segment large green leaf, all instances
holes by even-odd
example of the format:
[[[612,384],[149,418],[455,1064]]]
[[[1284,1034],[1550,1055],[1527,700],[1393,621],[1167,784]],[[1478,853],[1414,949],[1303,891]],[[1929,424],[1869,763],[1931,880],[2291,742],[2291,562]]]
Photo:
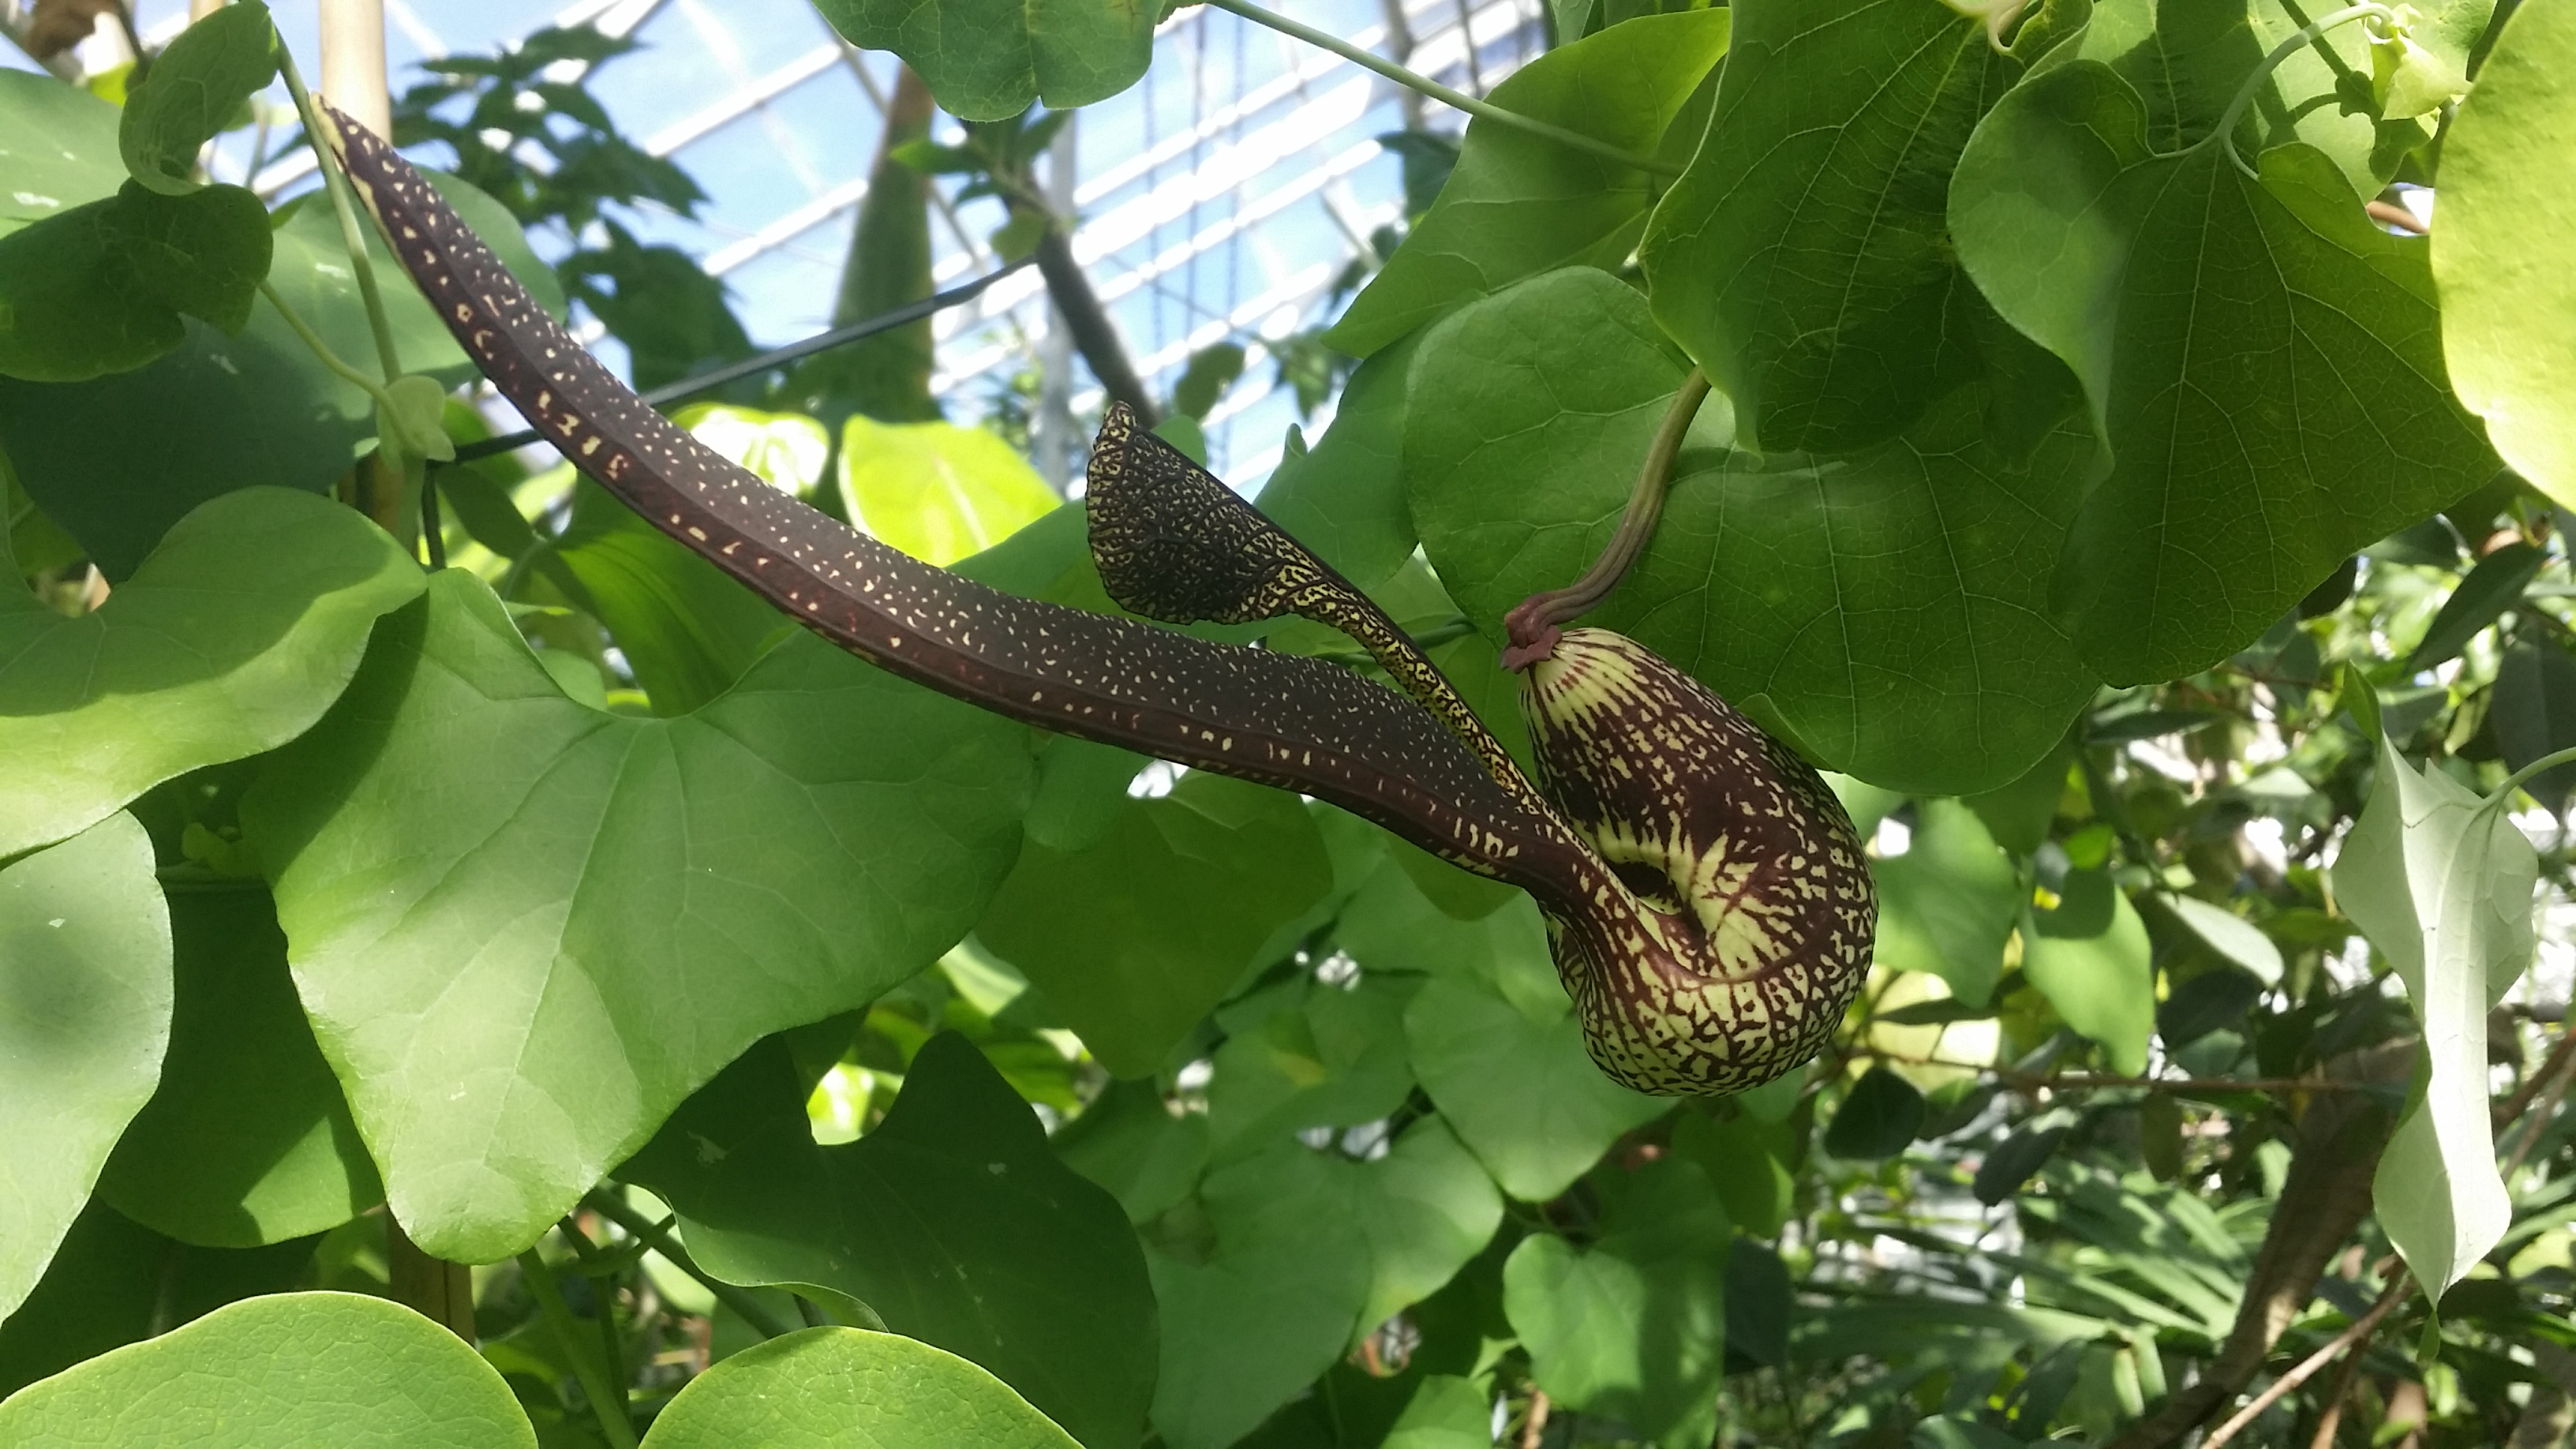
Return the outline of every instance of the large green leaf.
[[[1424,962],[1441,970],[1412,998],[1404,1023],[1415,1074],[1456,1134],[1510,1196],[1535,1203],[1555,1198],[1595,1162],[1621,1134],[1662,1114],[1671,1105],[1613,1083],[1589,1060],[1571,1003],[1553,981],[1537,909],[1523,897],[1480,922],[1457,922],[1430,910],[1416,939]]]
[[[432,579],[428,598],[385,620],[351,689],[326,721],[278,756],[244,802],[243,825],[275,887],[300,991],[407,1232],[440,1257],[491,1262],[527,1246],[610,1166],[641,1146],[671,1109],[762,1034],[858,1006],[921,968],[965,933],[1008,865],[1030,786],[1025,731],[890,678],[804,634],[769,654],[730,693],[689,717],[661,721],[611,716],[564,697],[482,583],[452,570]]]
[[[170,925],[147,835],[131,815],[117,814],[74,838],[0,868],[0,1078],[0,1130],[11,1146],[0,1162],[0,1317],[18,1308],[84,1205],[117,1137],[151,1095],[171,1033]]]
[[[2062,537],[2091,448],[2077,426],[2053,430],[2025,460],[1990,441],[1983,393],[1971,387],[1944,399],[1903,438],[1835,457],[1686,449],[1653,542],[1625,583],[1591,619],[1635,636],[1831,767],[1887,785],[1926,793],[1984,790],[2016,780],[2055,746],[2096,681],[2047,612],[2048,583],[2027,561]],[[1448,405],[1413,411],[1406,430],[1406,466],[1425,551],[1458,604],[1492,637],[1520,599],[1579,577],[1614,531],[1649,438],[1683,373],[1636,294],[1602,273],[1575,268],[1531,281],[1444,320],[1422,346],[1414,383]],[[1725,443],[1723,411],[1711,402],[1692,440]]]
[[[1074,1449],[1076,1441],[990,1374],[961,1358],[908,1338],[841,1327],[820,1327],[789,1334],[730,1357],[690,1382],[657,1417],[643,1442],[647,1449],[907,1449],[927,1445],[972,1445],[979,1449]]]
[[[154,191],[178,196],[204,185],[195,176],[202,147],[241,117],[251,96],[264,89],[277,73],[277,35],[266,7],[257,0],[247,0],[208,11],[165,46],[127,97],[120,123],[119,150],[132,177]]]
[[[821,0],[818,6],[828,22],[855,46],[896,52],[926,82],[942,108],[965,120],[998,121],[1017,117],[1037,101],[1056,111],[1087,105],[1119,94],[1142,76],[1150,64],[1153,29],[1162,7],[1139,0]]]
[[[316,1240],[307,1238],[254,1249],[205,1249],[180,1244],[131,1221],[93,1196],[66,1233],[37,1285],[0,1326],[0,1397],[114,1348],[154,1336],[240,1298],[289,1290],[303,1280],[314,1261]]]
[[[1150,1397],[1155,1363],[1155,1312],[1141,1251],[1115,1199],[1057,1161],[1031,1109],[964,1036],[944,1032],[921,1048],[885,1121],[855,1143],[819,1148],[810,1133],[803,1087],[782,1041],[764,1042],[693,1096],[620,1174],[650,1187],[678,1212],[690,1253],[712,1274],[743,1285],[815,1285],[863,1300],[892,1329],[982,1365],[1092,1449],[1137,1443]]]
[[[2377,743],[2377,767],[2370,798],[2342,845],[2331,872],[2336,901],[2399,974],[2424,1031],[2420,1093],[2383,1152],[2374,1181],[2375,1216],[2434,1300],[2492,1248],[2511,1220],[2511,1205],[2495,1164],[2488,1100],[2488,1013],[2522,973],[2536,947],[2531,912],[2538,867],[2532,846],[2511,821],[2503,799],[2483,800],[2437,768],[2418,771],[2380,731],[2375,708],[2365,708],[2364,729]]]
[[[2133,906],[2105,870],[2074,870],[2065,876],[2056,907],[2032,912],[2033,929],[2024,932],[2023,972],[2070,1027],[2102,1046],[2115,1073],[2135,1076],[2147,1069],[2149,1040],[2155,1029],[2155,973],[2147,931]]]
[[[125,178],[117,150],[121,109],[86,90],[38,73],[14,69],[0,71],[0,113],[10,117],[10,125],[0,132],[0,233],[115,193]]]
[[[1089,848],[1068,853],[1030,841],[977,929],[980,940],[1023,971],[1111,1073],[1125,1077],[1148,1076],[1257,959],[1278,928],[1300,916],[1331,888],[1331,867],[1311,817],[1294,797],[1244,782],[1193,772],[1169,797],[1126,801],[1109,832]]]
[[[1716,1391],[1723,1375],[1725,1350],[1724,1285],[1733,1234],[1715,1190],[1696,1163],[1667,1159],[1600,1178],[1603,1201],[1602,1234],[1586,1249],[1551,1234],[1534,1234],[1515,1249],[1504,1270],[1506,1312],[1531,1357],[1533,1379],[1555,1399],[1582,1411],[1615,1417],[1673,1449],[1707,1443],[1714,1432]]]
[[[2246,175],[2216,141],[2173,152],[2154,148],[2149,103],[2111,66],[2088,60],[2061,65],[2016,87],[1980,124],[1954,176],[1949,214],[1962,261],[1999,312],[2074,368],[2111,455],[2107,476],[2086,496],[2058,570],[2056,598],[2087,661],[2116,683],[2159,680],[2199,669],[2256,637],[2358,548],[2462,496],[2493,473],[2493,457],[2447,388],[2424,244],[2387,235],[2365,217],[2348,181],[2323,152],[2295,143],[2262,154],[2259,178]]]
[[[1766,451],[1851,448],[1892,438],[1974,366],[1973,312],[1983,305],[1953,259],[1945,218],[1949,173],[1978,118],[2019,70],[1991,44],[1982,17],[1967,8],[1884,0],[1753,0],[1731,6],[1735,28],[1706,143],[1655,210],[1641,248],[1658,320],[1732,401],[1742,441]]]
[[[2569,238],[2576,235],[2576,198],[2565,183],[2565,159],[2576,152],[2576,16],[2564,5],[2525,5],[2510,17],[2443,142],[2440,173],[2441,223],[2432,243],[2432,266],[2440,288],[2444,356],[2464,402],[2484,418],[2493,445],[2523,476],[2566,506],[2576,506],[2576,359],[2565,342],[2576,330],[2576,271]]]
[[[537,1446],[535,1433],[500,1374],[453,1334],[413,1310],[383,1299],[340,1293],[296,1293],[245,1299],[150,1341],[120,1348],[22,1390],[0,1405],[0,1443],[174,1449],[272,1449],[279,1445],[328,1444],[359,1449],[493,1449]]]
[[[0,857],[70,835],[113,812],[154,784],[201,766],[251,755],[297,737],[322,715],[356,670],[375,619],[420,593],[421,572],[384,534],[356,513],[313,496],[256,488],[209,501],[174,528],[149,560],[97,610],[74,620],[35,610],[0,613],[0,759]]]
[[[0,377],[0,430],[26,491],[120,583],[176,521],[209,497],[267,484],[320,493],[351,468],[353,449],[374,432],[374,404],[368,394],[324,368],[269,304],[259,302],[237,338],[191,319],[178,346],[145,367],[80,383],[30,383]],[[275,228],[268,281],[345,362],[372,369],[377,352],[341,233],[328,203],[310,194]],[[371,255],[404,366],[454,384],[474,374],[472,367],[369,228]],[[433,183],[551,311],[561,312],[562,294],[551,272],[537,260],[507,209],[460,181],[433,174]]]
[[[1528,132],[1483,121],[1471,122],[1455,168],[1433,206],[1326,336],[1329,345],[1355,356],[1368,356],[1449,311],[1523,278],[1566,266],[1619,267],[1635,246],[1653,197],[1655,178],[1642,171]],[[1489,100],[1505,109],[1594,137],[1620,149],[1685,162],[1699,142],[1695,127],[1675,128],[1694,92],[1726,51],[1730,12],[1719,9],[1642,17],[1549,51],[1495,86]]]
[[[175,889],[170,899],[176,997],[170,1044],[156,1093],[124,1133],[99,1180],[99,1196],[136,1221],[183,1242],[214,1247],[255,1247],[327,1230],[382,1200],[382,1190],[338,1082],[319,1051],[288,972],[287,949],[268,892],[255,881]]]

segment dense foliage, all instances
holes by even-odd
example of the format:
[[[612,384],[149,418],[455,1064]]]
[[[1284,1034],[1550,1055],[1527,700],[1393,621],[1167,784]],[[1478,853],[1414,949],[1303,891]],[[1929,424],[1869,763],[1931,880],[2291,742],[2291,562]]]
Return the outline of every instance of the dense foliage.
[[[344,198],[206,184],[196,157],[280,71],[266,10],[246,0],[190,27],[127,94],[0,70],[0,482],[0,862],[0,1443],[946,1443],[1121,1446],[1808,1445],[2565,1445],[2576,1430],[2576,1187],[2564,811],[2576,782],[2576,253],[2576,9],[2470,0],[2312,14],[2283,0],[1741,0],[1732,7],[1553,0],[1550,50],[1495,87],[1465,135],[1398,134],[1411,214],[1354,263],[1339,320],[1268,351],[1329,426],[1292,444],[1259,503],[1408,624],[1507,743],[1526,745],[1497,646],[1511,605],[1579,574],[1612,532],[1648,438],[1691,368],[1714,380],[1642,563],[1593,619],[1651,644],[1820,764],[1868,839],[1883,912],[1868,989],[1814,1064],[1733,1099],[1645,1098],[1594,1069],[1531,903],[1318,802],[1032,731],[895,680],[799,631],[569,470],[456,453],[491,434],[464,357]],[[616,220],[697,187],[626,141],[575,78],[622,47],[578,29],[440,67],[402,100],[399,136],[544,302],[596,317],[651,386],[751,353],[717,283]],[[925,329],[741,381],[676,416],[762,477],[910,552],[1027,596],[1111,611],[1068,505],[1016,453],[1024,399],[932,399]],[[951,186],[1014,256],[1071,227],[1028,182],[1053,114],[1117,94],[1152,60],[1149,9],[818,0],[841,33],[909,65],[844,280],[840,321],[928,295],[927,188]],[[1182,446],[1245,364],[1244,338],[1204,353],[1160,411]],[[1224,636],[1369,667],[1347,639],[1296,621]]]

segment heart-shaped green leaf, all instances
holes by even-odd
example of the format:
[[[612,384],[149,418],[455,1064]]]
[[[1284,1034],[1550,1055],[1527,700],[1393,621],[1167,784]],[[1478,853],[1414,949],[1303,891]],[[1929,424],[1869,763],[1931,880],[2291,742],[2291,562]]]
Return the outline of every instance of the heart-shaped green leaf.
[[[2259,177],[2247,175],[2217,139],[2176,152],[2155,149],[2148,103],[2112,66],[2079,60],[2017,86],[1978,127],[1952,181],[1949,215],[1963,263],[2001,314],[2074,368],[2111,454],[2109,474],[2084,498],[2059,568],[2055,599],[2087,661],[2115,683],[2166,679],[2203,667],[2257,637],[2358,548],[2458,498],[2493,474],[2494,458],[2447,387],[2424,244],[2387,235],[2366,218],[2347,180],[2321,151],[2294,143],[2262,154]]]
[[[1503,1201],[1489,1176],[1443,1121],[1431,1116],[1406,1129],[1385,1154],[1363,1163],[1281,1139],[1260,1154],[1209,1172],[1201,1191],[1221,1241],[1288,1241],[1300,1233],[1300,1218],[1349,1224],[1365,1242],[1370,1284],[1350,1332],[1365,1337],[1391,1315],[1436,1293],[1491,1240],[1502,1218]]]
[[[982,1449],[1077,1449],[1076,1441],[990,1374],[966,1360],[910,1338],[841,1327],[821,1327],[794,1333],[729,1357],[689,1383],[658,1415],[643,1441],[644,1449],[743,1449],[747,1446],[847,1446],[851,1449],[905,1449],[925,1445],[972,1445]]]
[[[1531,980],[1529,962],[1546,972],[1545,936],[1536,908],[1524,898],[1480,922],[1456,922],[1426,907],[1418,935],[1419,960],[1441,971],[1415,995],[1404,1016],[1415,1075],[1461,1140],[1512,1197],[1540,1203],[1556,1197],[1593,1164],[1621,1134],[1663,1114],[1671,1104],[1629,1090],[1607,1079],[1586,1055],[1571,1001],[1543,975]],[[1506,989],[1506,973],[1516,973],[1528,984]]]
[[[157,1338],[117,1349],[22,1390],[0,1405],[0,1443],[98,1446],[102,1449],[262,1449],[306,1443],[388,1449],[536,1449],[536,1434],[500,1374],[453,1334],[413,1310],[383,1299],[340,1293],[291,1293],[243,1300]]]
[[[1159,7],[1130,0],[1107,4],[1081,0],[825,0],[818,6],[827,21],[854,46],[896,52],[926,82],[943,109],[965,120],[999,121],[1017,117],[1035,101],[1057,111],[1087,105],[1123,92],[1147,71]]]
[[[354,512],[310,495],[266,488],[230,493],[200,507],[173,529],[148,561],[97,610],[75,620],[37,611],[0,612],[0,756],[12,762],[0,775],[0,857],[70,835],[108,815],[153,785],[198,767],[255,754],[292,739],[318,719],[355,672],[376,618],[420,593],[421,572],[383,533]]]
[[[1725,1366],[1725,1276],[1733,1234],[1715,1190],[1695,1163],[1665,1160],[1602,1177],[1603,1229],[1591,1246],[1579,1249],[1554,1234],[1534,1234],[1515,1249],[1504,1270],[1506,1312],[1531,1357],[1533,1379],[1554,1398],[1582,1411],[1612,1416],[1672,1448],[1705,1443],[1715,1429],[1715,1394]]]
[[[193,22],[155,56],[141,83],[128,93],[120,124],[119,149],[130,175],[152,191],[178,196],[203,185],[194,177],[203,146],[241,117],[249,98],[266,88],[277,72],[277,36],[266,7],[257,0],[243,0],[216,8]]]
[[[606,1170],[642,1145],[676,1105],[762,1034],[855,1007],[918,970],[965,933],[1009,862],[1031,775],[1024,730],[889,678],[801,633],[704,710],[670,721],[611,716],[564,697],[482,583],[452,570],[433,578],[428,598],[385,621],[342,705],[274,762],[244,802],[243,824],[274,884],[301,994],[408,1233],[432,1253],[463,1261],[496,1261],[530,1244]]]
[[[116,1139],[152,1094],[169,1038],[172,1006],[170,921],[154,872],[151,842],[131,815],[117,814],[71,839],[0,868],[0,973],[5,973],[8,1010],[0,1015],[0,1131],[11,1143],[0,1173],[0,1318],[24,1300],[84,1205]]]
[[[1133,1445],[1141,1433],[1154,1375],[1155,1312],[1142,1254],[1115,1200],[1058,1161],[1031,1110],[964,1036],[944,1032],[921,1048],[885,1121],[855,1143],[821,1148],[813,1140],[799,1081],[782,1043],[758,1046],[691,1098],[620,1175],[649,1186],[677,1211],[690,1252],[709,1273],[745,1286],[815,1285],[860,1299],[893,1329],[980,1364],[1093,1449]]]
[[[1883,784],[1931,794],[1994,788],[2017,778],[2055,747],[2096,681],[2047,614],[2048,582],[2027,568],[2030,547],[2061,537],[2093,451],[2078,426],[2051,430],[2025,458],[1995,443],[1986,394],[1970,387],[1943,399],[1903,437],[1851,455],[1758,457],[1727,450],[1722,409],[1704,406],[1646,555],[1592,621],[1631,634],[1833,768]],[[1529,594],[1571,583],[1609,540],[1658,421],[1683,373],[1636,292],[1601,272],[1573,268],[1525,283],[1446,318],[1422,345],[1413,385],[1448,405],[1412,411],[1406,426],[1406,471],[1425,551],[1451,594],[1488,637],[1501,638],[1501,616]]]
[[[1881,4],[1881,0],[1749,0],[1731,6],[1734,30],[1705,145],[1656,208],[1641,247],[1657,319],[1732,402],[1741,439],[1766,451],[1846,449],[1896,436],[1927,406],[1976,370],[1974,314],[1984,306],[1952,257],[1945,212],[1948,175],[1978,118],[2020,69],[1991,45],[1982,18],[1961,7]]]
[[[2491,442],[2519,473],[2566,506],[2576,506],[2576,359],[2565,344],[2576,324],[2576,199],[2564,183],[2564,161],[2576,146],[2576,20],[2563,5],[2517,8],[2494,45],[2442,145],[2440,226],[2432,243],[2432,266],[2440,288],[2444,356],[2463,401],[2484,418]]]
[[[324,366],[264,300],[251,306],[248,324],[236,338],[191,319],[176,347],[147,366],[79,383],[30,383],[0,377],[0,430],[25,489],[113,580],[122,582],[173,524],[198,504],[223,493],[265,484],[321,493],[349,471],[354,448],[374,431],[374,399]],[[338,223],[325,199],[310,193],[273,229],[268,281],[344,361],[371,366],[376,347]],[[425,300],[399,282],[401,273],[369,227],[371,253],[402,363],[454,386],[473,371]],[[440,175],[433,183],[550,310],[560,312],[563,297],[551,271],[534,256],[509,211],[464,183]]]

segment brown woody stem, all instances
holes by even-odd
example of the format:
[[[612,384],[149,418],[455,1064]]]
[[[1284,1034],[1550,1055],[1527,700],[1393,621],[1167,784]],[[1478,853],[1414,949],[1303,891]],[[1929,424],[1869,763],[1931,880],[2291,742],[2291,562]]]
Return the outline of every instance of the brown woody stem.
[[[1552,655],[1563,626],[1600,604],[1620,582],[1650,541],[1667,495],[1672,464],[1711,385],[1703,371],[1695,367],[1685,377],[1658,428],[1613,538],[1584,576],[1571,586],[1531,596],[1506,615],[1507,646],[1500,659],[1505,668],[1518,671]]]
[[[1150,429],[1161,416],[1128,356],[1112,320],[1075,259],[1064,221],[1051,220],[1035,249],[1035,261],[1072,342],[1111,400],[1127,403]]]

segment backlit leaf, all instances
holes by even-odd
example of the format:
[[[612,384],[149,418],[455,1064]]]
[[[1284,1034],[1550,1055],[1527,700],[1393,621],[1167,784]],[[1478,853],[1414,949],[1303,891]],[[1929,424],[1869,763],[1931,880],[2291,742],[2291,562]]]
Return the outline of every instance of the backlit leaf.
[[[2489,53],[2441,148],[2441,224],[2431,245],[2433,272],[2440,285],[2443,352],[2464,403],[2484,418],[2493,445],[2522,475],[2564,505],[2576,506],[2576,360],[2564,343],[2576,323],[2576,265],[2570,265],[2569,238],[2576,235],[2576,197],[2564,183],[2565,158],[2576,149],[2576,17],[2564,6],[2534,5],[2517,8]]]
[[[2115,1073],[2141,1075],[2148,1065],[2148,1044],[2155,1027],[2155,975],[2146,928],[2124,894],[2103,870],[2078,870],[2067,873],[2056,908],[2032,912],[2033,930],[2024,933],[2023,973],[2072,1028],[2103,1047]]]
[[[2424,1034],[2420,1094],[2390,1140],[2373,1181],[2376,1216],[2419,1280],[2435,1299],[2483,1256],[2505,1230],[2512,1210],[2495,1164],[2487,1094],[2488,1013],[2527,966],[2535,946],[2531,905],[2538,867],[2533,849],[2498,802],[2484,801],[2437,768],[2418,771],[2373,722],[2378,765],[2370,797],[2331,868],[2336,900],[2403,980]]]
[[[991,431],[941,422],[889,424],[855,413],[843,425],[839,486],[851,520],[866,532],[929,563],[945,565],[988,548],[1056,509],[1061,501],[1018,453]]]
[[[996,121],[1017,117],[1035,100],[1056,111],[1111,98],[1134,83],[1147,70],[1158,7],[1135,0],[895,0],[825,0],[819,7],[827,21],[854,46],[897,52],[921,76],[944,109],[965,120]]]
[[[1872,862],[1880,903],[1874,960],[1888,969],[1922,971],[1941,977],[1958,1000],[1976,1007],[1985,1006],[2002,971],[2002,951],[2019,917],[2025,892],[2017,869],[1996,845],[1974,812],[1955,800],[1931,800],[1920,804],[1906,853]]]

